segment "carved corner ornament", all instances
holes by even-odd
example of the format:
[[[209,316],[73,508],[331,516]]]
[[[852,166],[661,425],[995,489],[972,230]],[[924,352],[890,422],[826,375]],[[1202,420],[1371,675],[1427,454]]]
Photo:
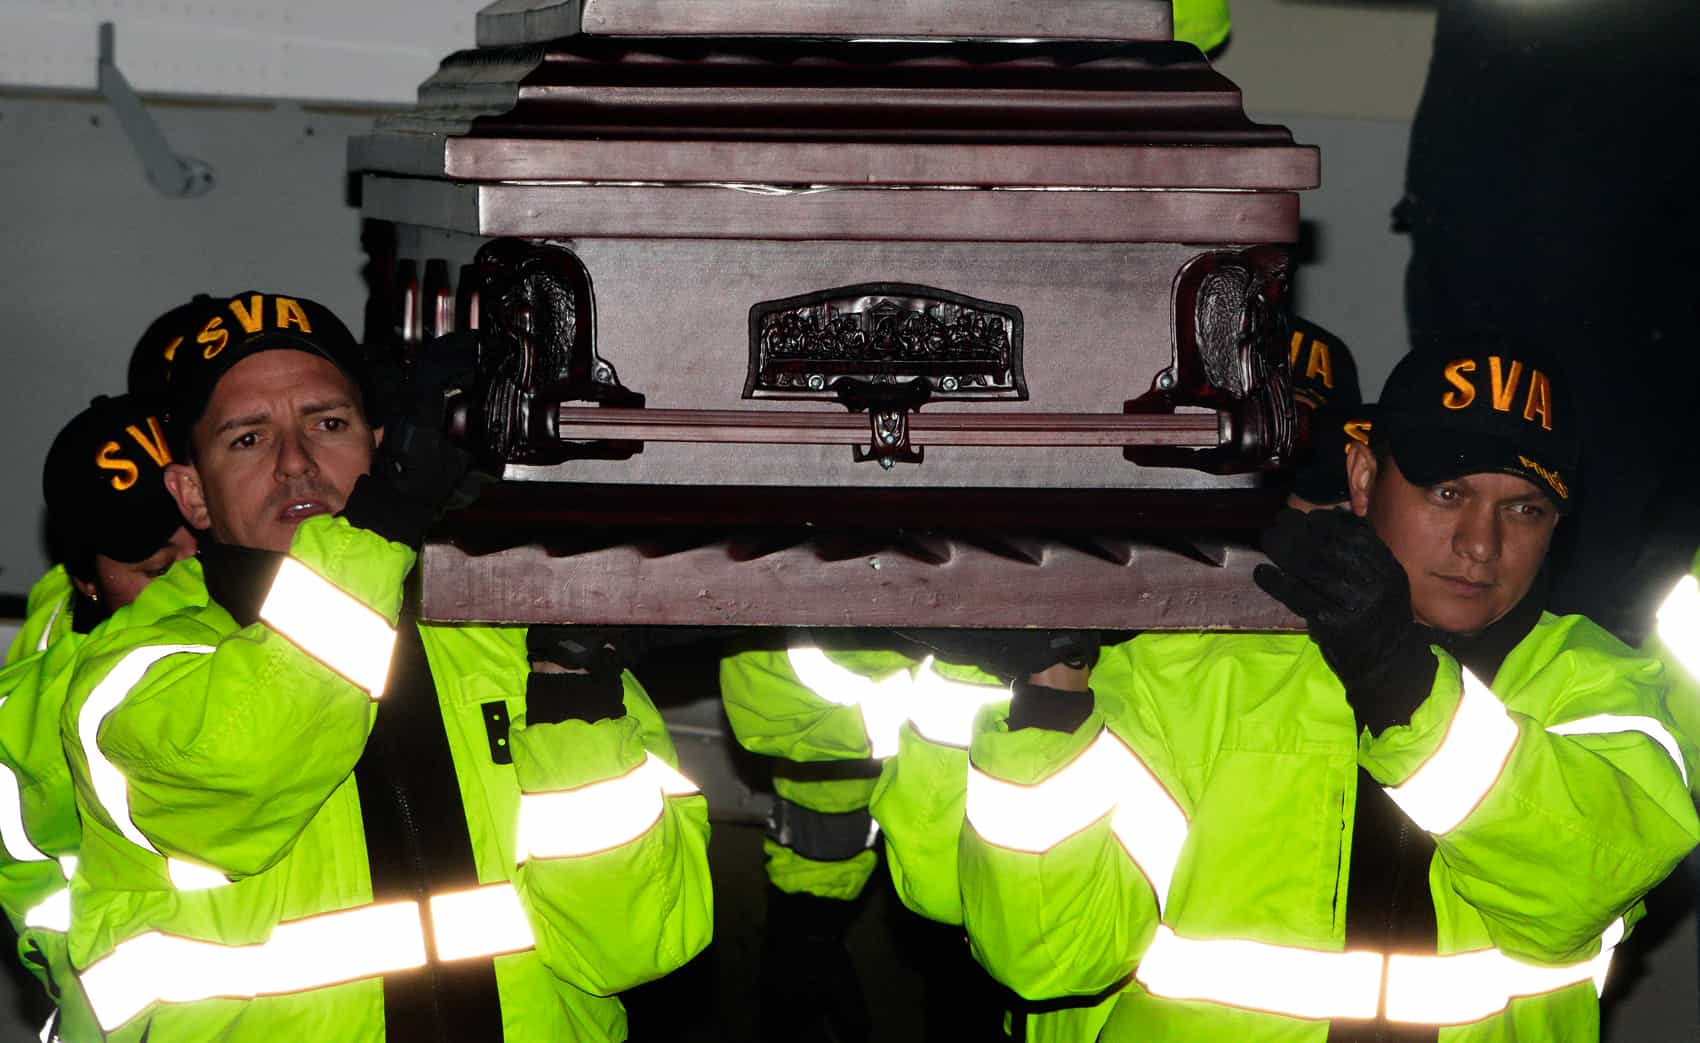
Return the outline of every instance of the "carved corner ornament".
[[[557,408],[563,402],[587,402],[609,407],[642,408],[645,396],[623,387],[612,364],[596,354],[594,294],[589,272],[576,254],[566,248],[517,239],[499,239],[485,244],[462,272],[460,309],[478,330],[478,373],[466,400],[451,406],[454,428],[490,463],[552,464],[572,459],[625,459],[641,450],[641,443],[624,441],[564,442],[555,436]]]
[[[1130,447],[1124,451],[1126,458],[1143,466],[1187,467],[1217,474],[1279,469],[1291,463],[1296,426],[1285,337],[1290,264],[1285,247],[1260,246],[1238,251],[1213,251],[1195,256],[1182,266],[1173,283],[1174,353],[1171,365],[1158,374],[1148,392],[1124,404],[1126,413],[1172,413],[1182,406],[1214,408],[1227,414],[1232,437],[1216,448]]]

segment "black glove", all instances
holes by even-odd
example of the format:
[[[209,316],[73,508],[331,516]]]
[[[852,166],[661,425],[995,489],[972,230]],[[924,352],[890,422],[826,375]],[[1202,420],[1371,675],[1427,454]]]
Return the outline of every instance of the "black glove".
[[[1017,680],[1013,686],[1011,705],[1006,722],[1010,731],[1032,728],[1068,733],[1076,731],[1091,714],[1094,704],[1094,694],[1090,689],[1079,691],[1058,689],[1031,683],[1025,680]]]
[[[408,389],[406,368],[400,363],[387,359],[377,359],[369,363],[365,392],[368,397],[365,402],[367,415],[381,423],[389,420],[413,415],[414,411],[409,405],[412,390]]]
[[[623,628],[556,625],[534,625],[527,628],[526,643],[528,659],[532,662],[549,662],[571,670],[591,672],[618,672],[629,664]]]
[[[1085,667],[1097,662],[1100,635],[1095,631],[1021,629],[998,630],[961,628],[899,631],[899,636],[934,651],[951,662],[972,664],[1006,681],[1025,681],[1029,676],[1061,663]]]
[[[448,511],[464,508],[476,500],[484,483],[495,477],[472,470],[472,457],[442,433],[447,391],[463,385],[474,373],[477,355],[476,335],[456,332],[423,343],[405,368],[379,366],[374,381],[382,408],[384,437],[374,456],[372,472],[357,482],[343,513],[351,523],[411,546],[419,547],[429,526]]]
[[[528,630],[527,646],[531,661],[545,660],[572,669],[632,668],[650,657],[689,645],[735,634],[739,628],[715,627],[654,626],[620,627],[571,626],[533,626]]]
[[[568,720],[581,720],[593,723],[605,719],[616,719],[625,715],[621,674],[617,669],[611,671],[558,673],[534,671],[528,675],[526,691],[527,726],[557,723]]]
[[[368,415],[379,419],[386,427],[401,421],[410,421],[427,426],[440,427],[445,417],[448,397],[452,392],[464,390],[476,379],[478,352],[477,333],[470,331],[446,334],[421,344],[405,358],[372,360],[368,368]]]
[[[532,671],[527,682],[527,724],[554,723],[570,719],[593,721],[624,716],[622,672],[625,665],[618,639],[622,631],[616,628],[540,625],[527,628],[526,642],[528,661],[550,663],[565,669],[566,673]]]
[[[861,903],[799,893],[787,894],[769,885],[766,925],[761,955],[760,992],[761,1038],[768,1043],[863,1043],[871,1038],[872,1027],[860,981],[843,938]]]
[[[443,335],[421,344],[413,355],[408,368],[404,399],[411,407],[409,412],[434,426],[441,426],[450,392],[463,390],[471,384],[476,376],[478,357],[478,340],[475,331],[463,331]]]
[[[1305,514],[1290,509],[1281,511],[1261,543],[1272,564],[1259,564],[1253,578],[1260,587],[1306,620],[1311,637],[1341,682],[1361,722],[1375,731],[1406,720],[1431,689],[1437,663],[1429,647],[1439,636],[1413,619],[1409,581],[1402,566],[1365,520],[1345,510],[1318,510]]]
[[[448,511],[472,504],[487,477],[470,471],[471,457],[449,440],[438,428],[400,419],[385,426],[385,438],[375,453],[371,472],[358,480],[342,513],[350,523],[416,548],[420,546],[430,525]]]

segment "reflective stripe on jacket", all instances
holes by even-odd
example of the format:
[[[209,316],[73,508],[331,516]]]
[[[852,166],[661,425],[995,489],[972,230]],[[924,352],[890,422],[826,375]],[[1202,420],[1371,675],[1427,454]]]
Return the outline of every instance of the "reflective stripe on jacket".
[[[1667,700],[1671,715],[1682,731],[1689,736],[1700,735],[1700,554],[1696,554],[1690,574],[1676,583],[1665,594],[1656,613],[1655,624],[1643,647],[1645,654],[1659,658],[1665,664],[1669,686]],[[1690,771],[1693,792],[1700,798],[1700,772]]]
[[[961,925],[963,918],[958,871],[958,853],[969,767],[968,750],[975,720],[987,707],[1008,708],[1009,687],[974,667],[929,659],[915,665],[910,717],[899,730],[899,754],[886,762],[871,805],[886,839],[887,864],[895,891],[909,910],[938,922]],[[1110,1010],[1110,1003],[1086,1004],[1026,1014],[1019,1036],[1028,1043],[1088,1043],[1097,1039]]]
[[[955,686],[928,667],[901,653],[882,649],[841,650],[816,648],[806,633],[798,633],[786,651],[747,651],[722,660],[720,675],[723,699],[728,718],[741,744],[752,752],[804,763],[894,758],[906,724],[966,748],[973,714],[985,700],[1008,696],[1006,692],[970,685]],[[868,851],[851,860],[820,861],[767,840],[769,879],[782,890],[850,899],[860,892],[874,869],[873,834],[868,833]],[[841,815],[870,808],[876,779],[801,780],[776,773],[775,792],[782,799],[823,815]],[[979,681],[991,680],[971,668],[939,667],[944,671],[960,670]],[[893,863],[894,879],[903,893],[902,867]]]
[[[1597,993],[1612,946],[1639,913],[1639,898],[1674,867],[1700,836],[1685,776],[1695,751],[1665,714],[1660,670],[1582,618],[1546,616],[1508,656],[1495,679],[1472,679],[1440,650],[1432,691],[1407,724],[1361,738],[1337,680],[1307,637],[1292,635],[1150,635],[1105,651],[1093,677],[1097,709],[1075,734],[1007,729],[1002,711],[982,715],[976,729],[959,858],[964,918],[975,953],[994,975],[1028,998],[1089,997],[1130,981],[1110,1012],[1104,1040],[1214,1039],[1325,1040],[1330,1019],[1374,1018],[1442,1025],[1442,1041],[1583,1040],[1597,1035]],[[1361,764],[1436,845],[1429,878],[1439,935],[1431,953],[1343,952],[1356,778]]]
[[[91,1016],[68,960],[64,934],[69,918],[69,895],[63,862],[73,862],[81,839],[73,786],[60,741],[59,717],[77,654],[86,637],[71,630],[71,587],[62,567],[55,567],[30,591],[28,617],[13,648],[14,657],[0,674],[0,904],[17,933],[23,963],[56,998],[61,1010],[60,1037],[73,1042],[98,1038]],[[109,629],[103,622],[94,632]]]
[[[816,647],[799,631],[789,649],[745,651],[722,658],[719,674],[723,706],[739,744],[752,753],[807,764],[862,761],[890,755],[885,746],[891,715],[901,713],[912,660],[894,651],[827,651]],[[800,816],[818,818],[823,835],[848,830],[861,836],[861,849],[849,857],[837,857],[854,844],[844,841],[830,854],[796,842],[787,847],[771,835],[763,840],[768,880],[781,891],[848,900],[860,894],[878,864],[866,815],[874,783],[873,777],[807,778],[776,771],[773,780],[776,796]]]
[[[242,627],[208,596],[198,561],[183,562],[143,592],[123,630],[86,647],[61,721],[85,826],[69,945],[94,1009],[113,1040],[385,1039],[383,976],[434,962],[493,961],[506,1040],[617,1040],[625,1038],[625,1012],[613,994],[681,966],[706,945],[710,931],[706,805],[680,774],[658,713],[632,677],[624,678],[627,717],[526,726],[524,632],[522,628],[419,626],[465,810],[464,823],[424,821],[422,830],[467,830],[480,887],[374,902],[355,768],[382,701],[404,580],[413,552],[330,516],[302,522],[254,625]],[[512,723],[505,731],[488,725],[497,713]]]
[[[8,648],[5,663],[10,665],[30,655],[44,651],[57,638],[70,631],[73,588],[69,577],[62,565],[56,565],[33,585],[27,597],[24,621]]]

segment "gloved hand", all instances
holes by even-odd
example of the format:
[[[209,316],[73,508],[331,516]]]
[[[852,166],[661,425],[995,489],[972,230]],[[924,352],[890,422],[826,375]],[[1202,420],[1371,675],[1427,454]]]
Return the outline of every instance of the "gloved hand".
[[[478,363],[478,339],[475,331],[460,331],[446,334],[425,342],[416,349],[410,361],[405,384],[406,396],[412,400],[410,412],[434,426],[441,426],[449,392],[465,389],[475,377]]]
[[[1432,687],[1436,663],[1429,646],[1438,636],[1413,619],[1409,581],[1403,567],[1366,521],[1347,510],[1317,510],[1307,514],[1288,509],[1280,512],[1261,544],[1271,563],[1257,566],[1253,581],[1306,620],[1311,637],[1341,682],[1359,718],[1374,731],[1406,720]]]
[[[1099,634],[1095,631],[1023,629],[1005,630],[957,628],[897,631],[900,636],[931,650],[951,662],[972,664],[1005,681],[1026,681],[1028,677],[1060,663],[1083,667],[1096,663],[1099,649]]]
[[[413,412],[408,403],[411,393],[407,386],[407,376],[405,368],[401,363],[385,358],[369,360],[365,392],[368,397],[365,403],[368,416],[386,423],[389,419],[410,416]]]
[[[527,628],[526,642],[528,659],[535,665],[527,680],[527,725],[554,723],[572,719],[591,722],[624,716],[621,652],[615,642],[619,629],[542,625]],[[537,664],[548,664],[539,670]]]
[[[1012,731],[1031,727],[1068,733],[1077,729],[1091,713],[1095,701],[1091,690],[1069,691],[1032,683],[1030,677],[1060,663],[1085,669],[1098,659],[1100,635],[1097,631],[1037,630],[938,629],[898,632],[900,636],[936,652],[947,661],[972,664],[1002,680],[1012,682],[1012,698],[1006,726]]]
[[[393,541],[419,548],[430,525],[447,511],[464,507],[475,501],[485,477],[470,471],[471,457],[436,428],[401,419],[386,426],[384,439],[374,454],[372,470],[357,481],[342,514],[350,523],[377,533]]]
[[[1066,690],[1035,684],[1025,680],[1018,680],[1013,683],[1010,709],[1006,719],[1006,727],[1012,732],[1028,728],[1035,728],[1071,734],[1083,725],[1094,709],[1095,699],[1092,689]]]
[[[473,333],[458,333],[438,337],[420,346],[406,369],[379,366],[374,381],[383,411],[384,438],[375,453],[371,473],[358,481],[343,514],[353,524],[375,531],[391,540],[418,547],[430,525],[447,512],[471,505],[492,476],[472,470],[472,457],[442,433],[446,392],[471,378],[476,364],[477,341]]]
[[[568,668],[589,670],[608,667],[629,669],[653,656],[686,646],[736,634],[739,628],[666,626],[605,627],[585,626],[533,626],[528,632],[528,650],[533,661],[546,660]]]
[[[547,672],[535,670],[527,676],[526,697],[527,726],[558,723],[568,720],[580,720],[593,723],[605,719],[616,719],[625,715],[621,674],[618,670],[593,672]]]
[[[568,669],[589,672],[617,672],[629,664],[623,640],[624,629],[587,626],[535,625],[527,628],[526,643],[528,659],[533,662],[549,662]]]
[[[768,1043],[864,1043],[871,1038],[871,1023],[860,982],[844,940],[848,926],[860,908],[860,902],[781,892],[769,885],[768,908],[761,957],[759,1000],[762,1039]]]
[[[367,382],[369,415],[379,419],[386,425],[407,420],[433,427],[441,426],[449,393],[467,388],[476,377],[478,344],[476,332],[465,331],[446,334],[423,343],[404,359],[381,358],[369,361]]]

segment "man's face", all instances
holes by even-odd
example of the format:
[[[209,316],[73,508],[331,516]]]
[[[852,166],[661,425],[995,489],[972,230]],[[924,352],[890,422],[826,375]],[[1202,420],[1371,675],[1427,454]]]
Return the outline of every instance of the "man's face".
[[[161,576],[176,562],[195,555],[197,547],[194,535],[185,527],[180,526],[163,546],[142,561],[133,563],[121,562],[98,553],[94,557],[94,576],[92,581],[77,579],[72,581],[84,595],[95,597],[112,612],[131,604],[152,580]]]
[[[368,471],[378,436],[363,418],[357,387],[338,369],[321,357],[298,350],[272,349],[244,358],[218,380],[205,412],[192,431],[193,463],[171,465],[166,482],[191,525],[210,530],[223,543],[265,550],[287,551],[296,527],[308,517],[341,511],[357,479]]]
[[[1410,581],[1413,615],[1418,622],[1449,633],[1474,634],[1502,617],[1527,594],[1543,564],[1558,517],[1552,503],[1532,482],[1517,476],[1494,473],[1476,474],[1426,487],[1412,484],[1401,473],[1390,455],[1380,467],[1369,448],[1354,443],[1347,451],[1352,511],[1366,518],[1405,570]]]

